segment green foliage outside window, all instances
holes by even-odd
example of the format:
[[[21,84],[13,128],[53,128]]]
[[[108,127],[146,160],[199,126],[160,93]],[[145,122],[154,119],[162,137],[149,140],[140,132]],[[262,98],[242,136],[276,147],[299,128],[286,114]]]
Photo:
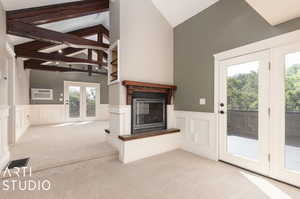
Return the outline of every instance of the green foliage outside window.
[[[287,68],[286,71],[285,87],[286,101],[286,111],[289,112],[300,112],[300,64],[296,64],[292,66]]]
[[[228,77],[227,82],[227,93],[228,99],[227,97],[228,110],[249,111],[258,111],[258,74],[254,70],[249,73],[245,74],[240,74],[230,77]],[[300,112],[300,64],[297,64],[287,68],[285,78],[286,108],[286,112]]]
[[[257,111],[258,107],[258,76],[257,72],[253,71],[249,72],[251,73],[243,74],[239,74],[228,78],[227,81],[227,93],[228,99],[227,97],[228,110],[250,111]]]

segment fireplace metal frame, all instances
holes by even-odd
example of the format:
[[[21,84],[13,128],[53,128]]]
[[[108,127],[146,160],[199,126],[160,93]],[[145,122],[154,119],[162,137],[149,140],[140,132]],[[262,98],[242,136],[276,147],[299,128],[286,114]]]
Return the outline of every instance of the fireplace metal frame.
[[[131,113],[132,117],[131,124],[131,128],[132,134],[142,133],[142,132],[154,130],[162,130],[167,128],[167,103],[165,98],[156,98],[158,99],[150,98],[133,98],[132,101],[132,109]],[[134,111],[138,109],[137,105],[138,103],[137,102],[163,103],[163,120],[164,121],[155,123],[147,124],[143,124],[141,125],[135,124],[137,117]]]

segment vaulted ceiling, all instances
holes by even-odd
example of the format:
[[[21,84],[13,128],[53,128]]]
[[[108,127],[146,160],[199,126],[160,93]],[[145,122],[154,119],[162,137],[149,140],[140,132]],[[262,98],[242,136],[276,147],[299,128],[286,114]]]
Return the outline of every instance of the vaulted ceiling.
[[[63,32],[68,32],[87,27],[101,24],[109,30],[109,12],[102,12],[91,15],[64,20],[56,22],[44,24],[39,26],[41,27],[56,31]],[[28,1],[12,0],[0,0],[3,5],[5,10],[8,11],[23,9],[37,7],[42,7],[46,6],[72,2],[81,1],[88,1],[86,0],[32,0]],[[10,35],[9,36],[10,42],[15,45],[30,41],[32,39]]]
[[[218,1],[219,0],[152,0],[154,4],[157,8],[173,27],[174,27],[180,24],[209,7]]]
[[[154,4],[161,13],[173,27],[175,27],[180,24],[214,4],[220,0],[151,0]],[[300,17],[300,0],[244,0],[252,7],[268,22],[272,25],[276,25],[281,23],[286,22],[292,19]]]
[[[272,25],[276,25],[290,20],[295,18],[300,17],[300,1],[298,0],[246,0],[250,6],[251,6],[267,21]]]
[[[108,29],[109,29],[109,12],[102,12],[104,13],[99,13],[91,15],[75,18],[56,22],[40,25],[40,27],[41,27],[52,30],[65,33],[68,32],[84,28],[101,24]],[[33,40],[27,38],[15,36],[13,35],[9,35],[9,36],[11,43],[15,45],[30,41]]]
[[[109,12],[109,0],[83,0],[85,1],[61,0],[48,1],[42,0],[31,0],[29,4],[23,5],[27,2],[11,0],[2,0],[7,11],[7,33],[11,36],[17,57],[27,58],[24,63],[24,69],[30,69],[45,70],[67,72],[73,71],[103,74],[107,74],[106,70],[107,62],[107,50],[109,46],[108,40],[109,36]],[[37,7],[29,7],[31,6],[39,6]],[[81,56],[86,54],[86,57]]]

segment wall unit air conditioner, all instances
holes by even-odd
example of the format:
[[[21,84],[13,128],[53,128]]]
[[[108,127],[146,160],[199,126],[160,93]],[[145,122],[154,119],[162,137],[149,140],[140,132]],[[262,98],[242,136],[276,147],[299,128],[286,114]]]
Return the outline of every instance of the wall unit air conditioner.
[[[38,89],[32,88],[31,91],[31,99],[34,100],[53,100],[53,89]]]

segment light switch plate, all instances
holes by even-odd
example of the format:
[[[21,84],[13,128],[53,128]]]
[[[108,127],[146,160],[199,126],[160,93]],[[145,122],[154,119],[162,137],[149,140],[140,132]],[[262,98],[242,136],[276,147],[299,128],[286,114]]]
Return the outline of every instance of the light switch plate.
[[[206,99],[204,98],[200,98],[199,103],[201,105],[205,105],[206,103]]]

